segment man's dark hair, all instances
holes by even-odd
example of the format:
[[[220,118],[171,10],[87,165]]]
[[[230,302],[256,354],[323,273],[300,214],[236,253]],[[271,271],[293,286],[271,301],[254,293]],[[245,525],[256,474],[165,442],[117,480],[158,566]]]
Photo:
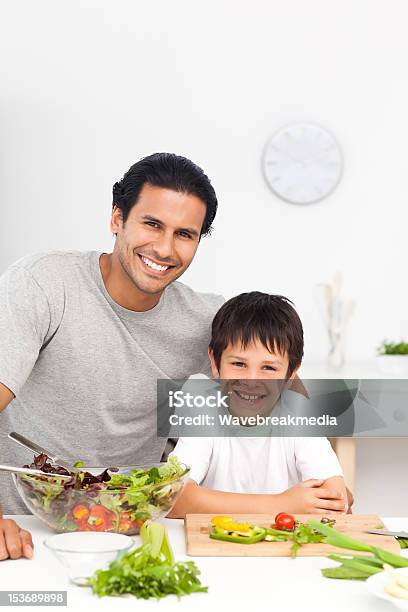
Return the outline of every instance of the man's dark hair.
[[[196,164],[184,157],[169,153],[155,153],[140,160],[129,169],[120,181],[113,185],[113,207],[118,207],[122,213],[123,222],[125,223],[132,208],[136,203],[143,187],[146,183],[154,186],[161,187],[196,196],[206,205],[207,211],[201,231],[201,237],[211,232],[211,225],[215,217],[217,209],[217,197],[208,177]]]
[[[289,362],[287,376],[288,378],[302,362],[304,344],[302,323],[290,300],[280,295],[272,295],[256,292],[243,293],[227,301],[216,314],[212,324],[212,335],[210,345],[218,371],[220,367],[222,354],[229,344],[240,342],[244,350],[251,341],[259,340],[270,352],[277,352],[282,355],[287,354]]]

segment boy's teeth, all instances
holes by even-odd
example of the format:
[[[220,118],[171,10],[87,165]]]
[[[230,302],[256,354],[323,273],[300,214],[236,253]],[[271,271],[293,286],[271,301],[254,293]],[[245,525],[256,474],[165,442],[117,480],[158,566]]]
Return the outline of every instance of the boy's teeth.
[[[163,271],[167,270],[169,266],[161,266],[150,260],[145,257],[142,256],[142,260],[145,264],[154,269],[159,271]]]
[[[260,396],[258,395],[248,395],[238,391],[239,396],[243,399],[248,400],[254,400],[259,399]]]

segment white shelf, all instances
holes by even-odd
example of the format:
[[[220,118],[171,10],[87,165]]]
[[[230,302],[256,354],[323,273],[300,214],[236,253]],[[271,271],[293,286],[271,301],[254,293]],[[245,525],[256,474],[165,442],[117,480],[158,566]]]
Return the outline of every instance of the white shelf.
[[[387,374],[381,372],[375,359],[369,361],[353,362],[348,362],[339,370],[331,369],[325,362],[304,362],[299,371],[300,378],[319,379],[352,379],[356,378],[361,379],[398,379],[402,376],[394,376]]]

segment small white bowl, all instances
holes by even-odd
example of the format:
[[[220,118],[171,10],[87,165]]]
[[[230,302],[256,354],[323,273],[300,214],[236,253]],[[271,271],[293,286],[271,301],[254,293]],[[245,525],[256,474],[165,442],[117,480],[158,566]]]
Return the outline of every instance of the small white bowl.
[[[367,590],[376,597],[390,602],[396,606],[400,610],[408,611],[408,600],[400,599],[390,595],[384,590],[385,585],[391,580],[384,570],[369,577],[365,583]],[[395,571],[404,575],[408,575],[408,567],[396,569]]]
[[[86,586],[88,577],[92,576],[97,569],[105,569],[111,561],[115,559],[119,553],[127,551],[133,546],[134,542],[131,537],[121,534],[105,532],[75,532],[54,535],[44,541],[44,545],[52,551],[66,569],[70,580],[75,584],[81,586]]]

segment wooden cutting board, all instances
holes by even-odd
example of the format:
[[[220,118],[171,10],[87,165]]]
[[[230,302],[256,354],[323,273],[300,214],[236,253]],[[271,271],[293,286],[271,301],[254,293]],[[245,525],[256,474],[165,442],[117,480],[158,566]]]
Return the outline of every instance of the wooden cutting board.
[[[213,515],[207,514],[187,514],[185,520],[185,530],[187,554],[193,556],[290,556],[290,549],[293,542],[261,542],[253,544],[239,544],[214,540],[209,538],[210,522]],[[370,545],[377,546],[392,552],[399,554],[401,549],[397,540],[393,537],[363,533],[367,530],[379,528],[384,522],[376,515],[342,515],[337,517],[334,528],[352,537]],[[324,543],[315,543],[301,546],[298,551],[297,556],[325,556],[333,553],[352,554],[344,549],[340,549]],[[266,527],[272,525],[275,517],[264,514],[241,514],[233,516],[238,522],[245,521],[255,525]],[[307,523],[311,519],[320,521],[323,515],[303,515],[299,514],[294,517],[301,522]],[[356,552],[353,554],[369,554],[370,553]]]

